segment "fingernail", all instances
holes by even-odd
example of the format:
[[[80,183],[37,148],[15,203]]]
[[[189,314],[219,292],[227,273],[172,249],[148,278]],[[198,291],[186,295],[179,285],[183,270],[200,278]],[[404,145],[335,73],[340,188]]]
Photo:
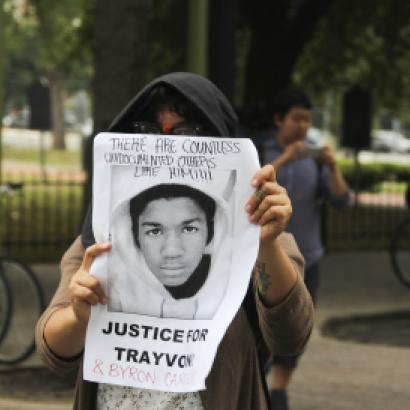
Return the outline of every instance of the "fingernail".
[[[248,204],[245,206],[245,210],[248,212],[250,212],[251,208],[251,206],[252,205]]]
[[[251,183],[252,186],[256,187],[258,184],[258,180],[257,179],[253,179]]]

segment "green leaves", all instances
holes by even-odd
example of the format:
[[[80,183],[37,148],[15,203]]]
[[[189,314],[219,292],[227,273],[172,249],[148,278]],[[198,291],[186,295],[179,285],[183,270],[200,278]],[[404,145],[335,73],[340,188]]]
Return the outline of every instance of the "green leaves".
[[[377,0],[371,1],[337,0],[322,19],[313,37],[300,57],[295,72],[295,78],[309,90],[316,92],[322,92],[330,88],[334,90],[343,92],[353,84],[360,83],[368,86],[373,92],[375,101],[396,110],[403,101],[410,97],[409,77],[410,55],[410,6],[406,3],[400,3],[399,9],[396,2]]]

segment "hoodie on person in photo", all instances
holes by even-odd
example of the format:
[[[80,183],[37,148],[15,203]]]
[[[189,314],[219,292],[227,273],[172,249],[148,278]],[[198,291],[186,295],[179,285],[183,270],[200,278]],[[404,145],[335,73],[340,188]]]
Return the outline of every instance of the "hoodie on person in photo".
[[[109,299],[108,310],[126,313],[133,313],[164,318],[191,319],[212,319],[223,299],[228,285],[232,258],[232,219],[233,195],[232,186],[227,196],[227,189],[220,188],[231,184],[232,176],[225,178],[219,178],[217,187],[204,184],[186,185],[202,192],[213,199],[216,205],[213,221],[214,231],[212,238],[206,247],[206,254],[202,257],[210,260],[207,267],[206,278],[197,292],[191,296],[176,299],[170,292],[151,271],[147,265],[140,247],[136,245],[131,227],[132,223],[130,215],[130,198],[127,198],[113,209],[110,225],[110,232],[113,248],[108,258],[108,289]]]

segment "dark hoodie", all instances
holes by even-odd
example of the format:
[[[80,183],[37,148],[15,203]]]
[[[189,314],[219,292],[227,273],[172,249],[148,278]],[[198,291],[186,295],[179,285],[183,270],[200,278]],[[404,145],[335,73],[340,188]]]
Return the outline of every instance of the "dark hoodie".
[[[137,120],[147,108],[149,104],[149,96],[152,90],[161,85],[169,86],[185,97],[195,108],[206,121],[204,125],[208,125],[211,129],[216,131],[216,136],[225,137],[236,137],[238,129],[238,119],[229,101],[217,87],[209,80],[201,76],[192,73],[182,72],[175,72],[157,78],[144,87],[127,105],[116,117],[108,128],[107,132],[128,132],[132,127],[132,123]],[[92,229],[92,207],[89,206],[84,222],[81,236],[83,245],[85,248],[95,243],[95,240]]]

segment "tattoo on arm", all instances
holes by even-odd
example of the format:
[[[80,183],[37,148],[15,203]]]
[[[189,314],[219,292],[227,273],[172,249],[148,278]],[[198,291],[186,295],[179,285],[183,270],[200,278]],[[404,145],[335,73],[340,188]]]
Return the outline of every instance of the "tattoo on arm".
[[[272,283],[272,280],[270,276],[267,271],[267,264],[262,262],[256,262],[255,267],[256,272],[258,275],[258,288],[261,294],[265,295]]]

